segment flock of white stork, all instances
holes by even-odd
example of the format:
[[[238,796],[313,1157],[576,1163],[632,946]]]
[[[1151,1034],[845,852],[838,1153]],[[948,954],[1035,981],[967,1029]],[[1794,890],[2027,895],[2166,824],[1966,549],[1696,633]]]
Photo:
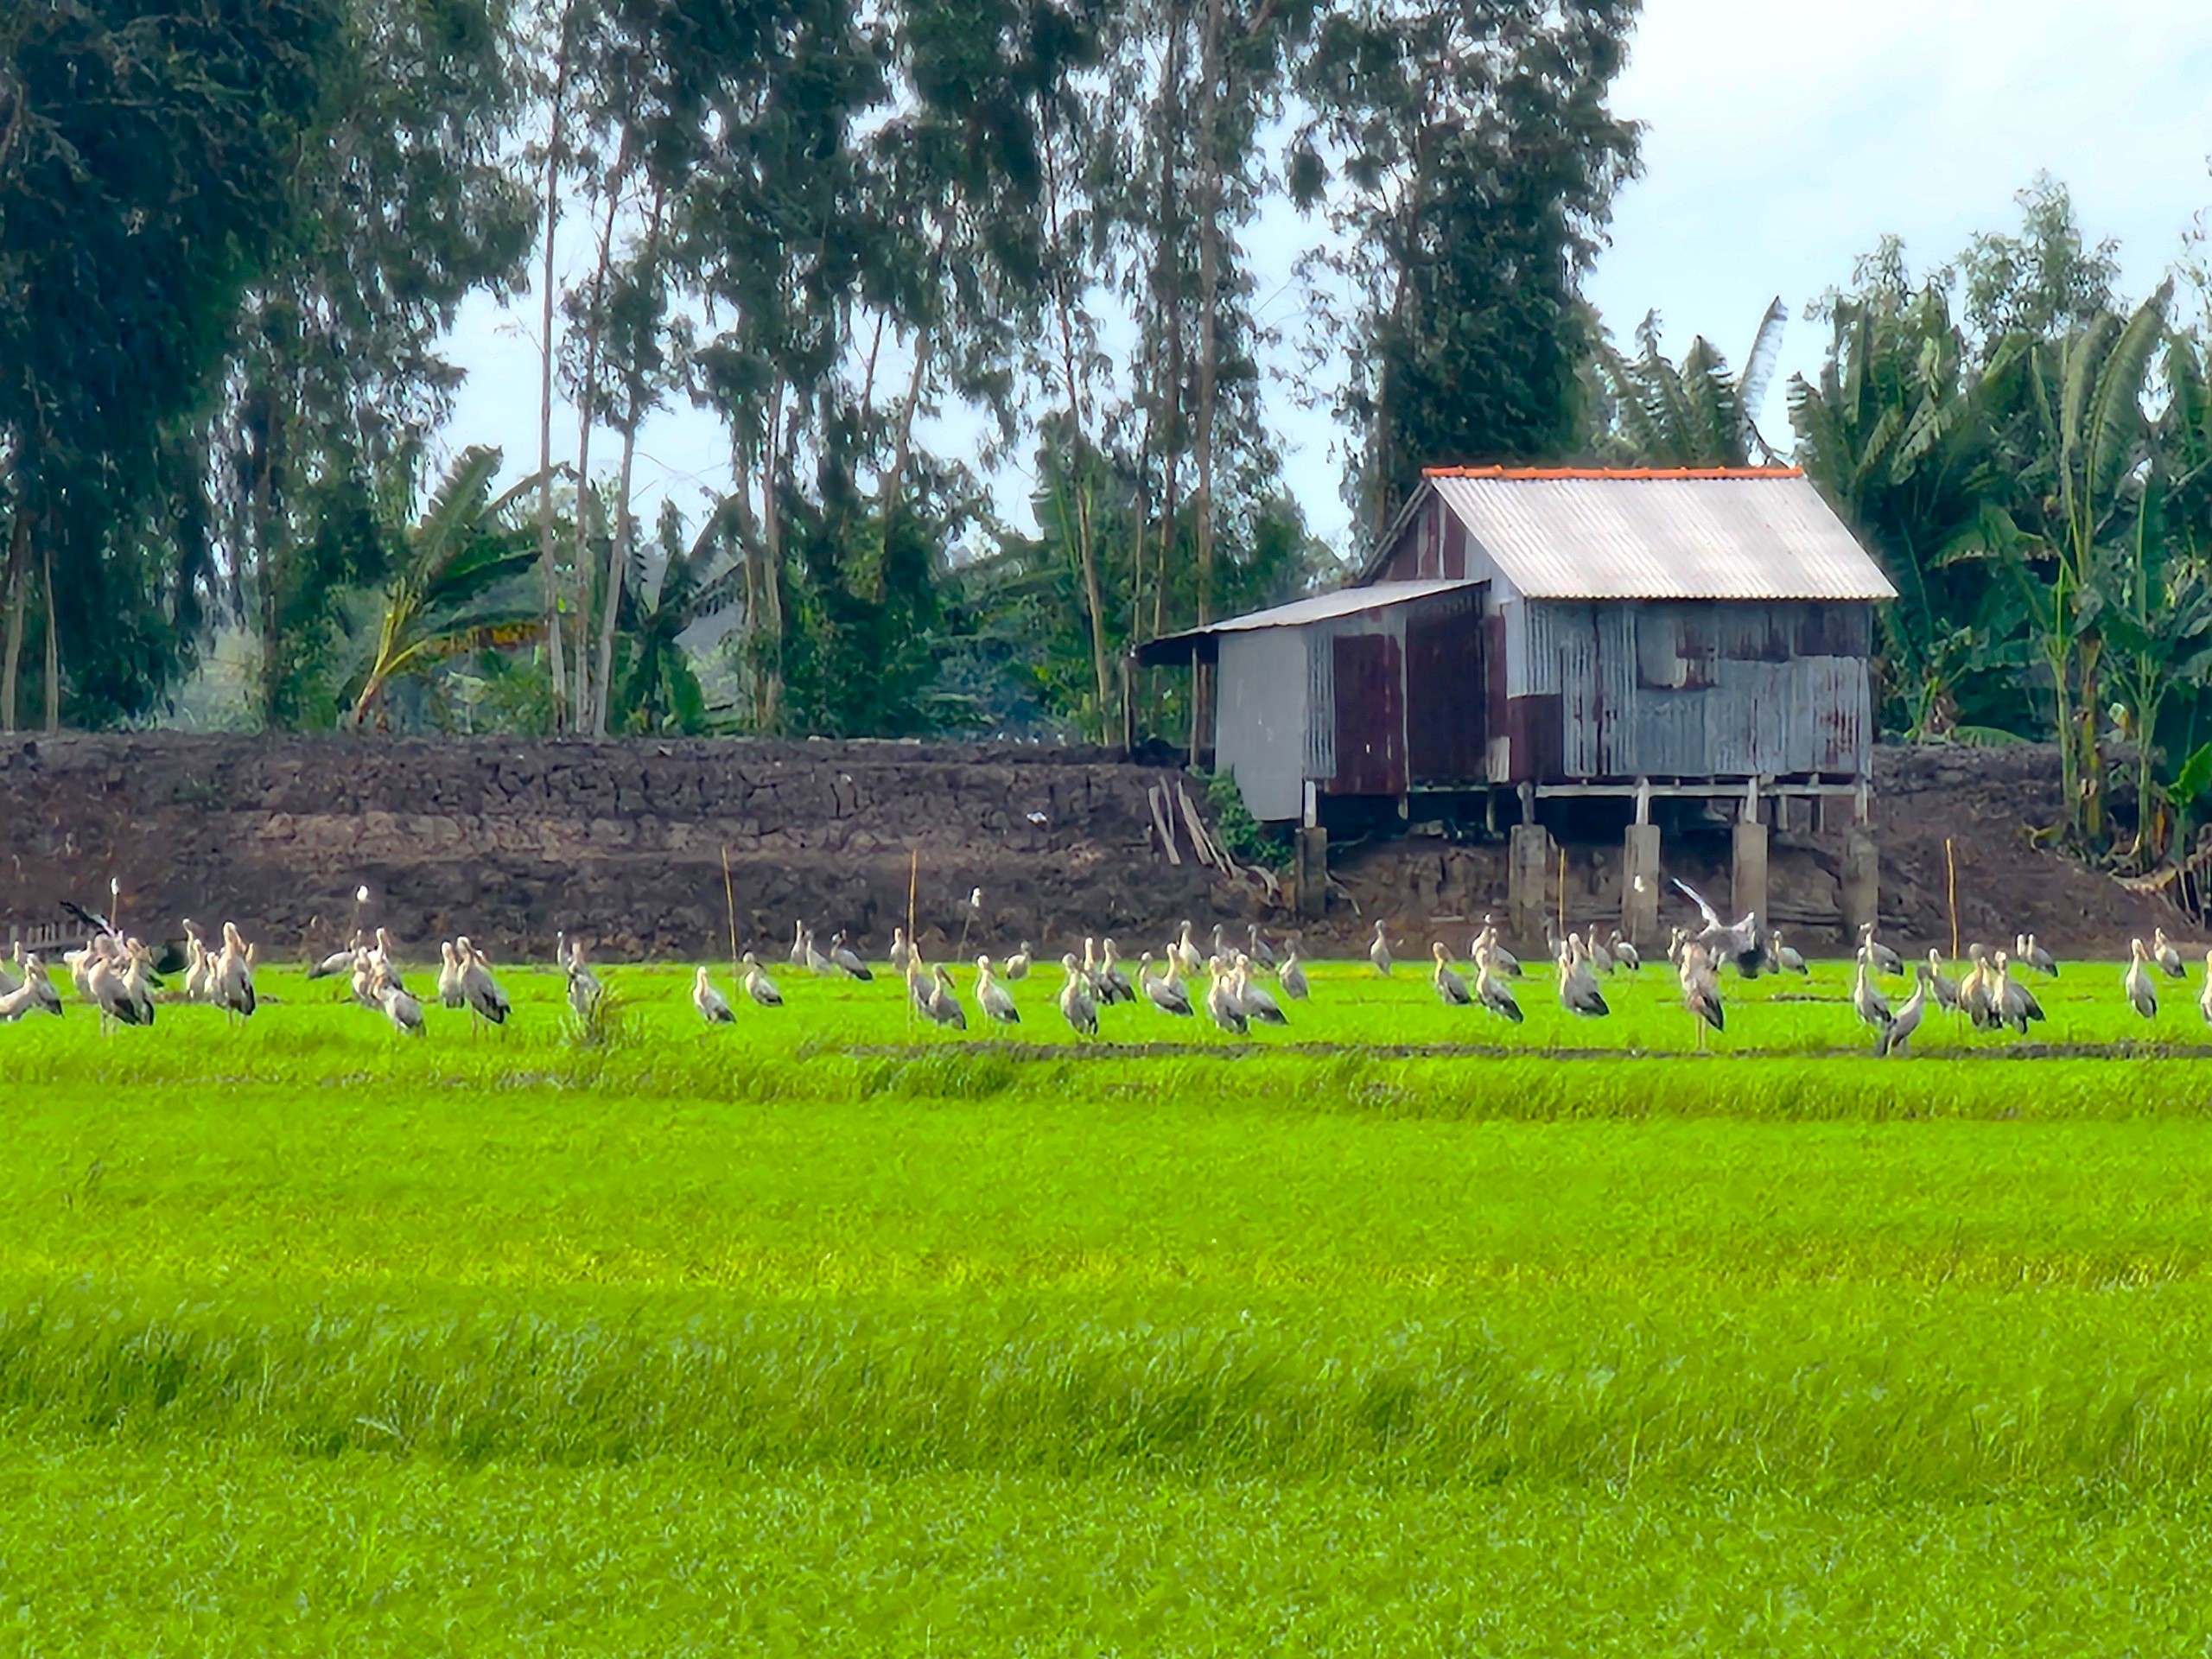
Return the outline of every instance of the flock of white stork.
[[[1290,1023],[1282,1003],[1306,1001],[1310,991],[1295,932],[1280,954],[1253,924],[1241,949],[1214,928],[1210,950],[1201,950],[1186,920],[1158,955],[1143,952],[1132,973],[1112,938],[1062,955],[1058,1012],[1078,1036],[1097,1036],[1102,1007],[1141,1001],[1169,1017],[1205,1017],[1230,1034]],[[1913,967],[1910,994],[1894,1006],[1880,983],[1906,966],[1869,924],[1860,931],[1852,1003],[1884,1056],[1904,1056],[1930,1005],[1966,1016],[1977,1029],[2026,1031],[2046,1015],[2021,972],[2057,976],[2058,965],[2031,934],[2017,937],[2012,951],[1969,946],[1967,971],[1954,979],[1936,949]],[[1699,1033],[1726,1029],[1722,969],[1750,979],[1764,973],[1810,974],[1803,957],[1753,914],[1729,923],[1694,888],[1674,883],[1698,908],[1701,927],[1675,927],[1667,956]],[[156,953],[98,916],[71,906],[91,930],[86,944],[62,958],[80,1001],[98,1010],[104,1031],[155,1021]],[[423,1002],[401,976],[390,934],[380,926],[314,965],[309,979],[348,976],[353,999],[408,1036],[423,1032]],[[1516,1025],[1525,1018],[1512,983],[1525,974],[1490,919],[1473,940],[1466,976],[1442,942],[1431,944],[1430,983],[1446,1007],[1479,1007]],[[256,951],[228,922],[215,946],[187,918],[181,988],[168,999],[217,1006],[235,1021],[254,1014]],[[1618,928],[1605,942],[1547,925],[1558,1002],[1571,1015],[1599,1020],[1611,1013],[1600,981],[1617,971],[1640,972],[1643,958]],[[512,1010],[484,954],[466,936],[442,943],[435,1000],[480,1021],[504,1027]],[[938,1026],[965,1030],[969,1015],[948,965],[928,963],[904,928],[894,928],[889,958],[918,1015]],[[1034,950],[1027,942],[1004,960],[976,956],[970,995],[986,1020],[1013,1025],[1022,1018],[1012,986],[1029,978]],[[0,1023],[64,1008],[41,957],[18,949],[0,969]],[[2187,976],[2179,948],[2158,928],[2150,943],[2133,939],[2122,986],[2130,1006],[2146,1020],[2158,1014],[2158,972],[2175,980]],[[789,957],[792,967],[821,977],[871,981],[874,973],[839,931],[823,950],[811,927],[796,923]],[[556,950],[572,1012],[588,1018],[605,992],[580,943],[563,937]],[[758,1007],[781,1008],[784,995],[753,951],[736,961],[736,986]],[[702,965],[693,979],[692,1004],[709,1026],[734,1023],[734,1007]],[[1376,922],[1368,958],[1387,977],[1395,967],[1385,923]],[[2208,950],[2201,1012],[2212,1026],[2212,950]]]

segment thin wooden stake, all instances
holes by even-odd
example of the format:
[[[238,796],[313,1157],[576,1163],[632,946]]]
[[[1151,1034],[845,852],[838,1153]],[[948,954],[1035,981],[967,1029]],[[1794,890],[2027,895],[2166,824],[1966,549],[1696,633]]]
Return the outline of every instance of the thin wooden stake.
[[[1560,846],[1559,862],[1559,932],[1563,938],[1569,931],[1567,918],[1567,853],[1563,842]]]
[[[909,951],[909,963],[905,973],[906,986],[906,1028],[911,1038],[914,1012],[913,986],[915,964],[919,949],[916,919],[918,872],[918,849],[911,854],[909,900],[907,917],[907,945]]]
[[[738,939],[734,917],[734,888],[727,844],[721,846],[721,859],[725,884],[726,908],[734,984],[732,1007],[736,1007],[737,995],[743,988],[734,982],[740,979]]]
[[[1951,959],[1955,966],[1960,957],[1960,931],[1956,893],[1956,877],[1955,849],[1952,838],[1946,836],[1946,851],[1948,899],[1951,926]]]

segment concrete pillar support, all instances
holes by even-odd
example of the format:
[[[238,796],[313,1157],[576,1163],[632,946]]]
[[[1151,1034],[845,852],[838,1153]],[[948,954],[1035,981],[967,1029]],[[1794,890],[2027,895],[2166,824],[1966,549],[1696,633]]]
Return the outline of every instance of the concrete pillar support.
[[[1294,880],[1296,911],[1301,918],[1318,921],[1325,914],[1327,898],[1327,832],[1325,828],[1312,826],[1298,830],[1294,842]]]
[[[1740,821],[1734,826],[1732,865],[1732,908],[1729,921],[1756,912],[1763,925],[1770,924],[1768,868],[1769,826],[1754,819]]]
[[[1548,831],[1539,824],[1527,822],[1512,827],[1509,847],[1509,923],[1515,944],[1524,947],[1542,938],[1547,910],[1547,885],[1554,861],[1554,843]]]
[[[1871,830],[1857,825],[1846,833],[1841,865],[1840,905],[1847,948],[1855,946],[1861,928],[1877,919],[1878,901],[1878,852]]]
[[[1659,938],[1661,831],[1657,825],[1646,823],[1630,825],[1625,833],[1623,887],[1622,929],[1627,938],[1641,948],[1656,944]]]

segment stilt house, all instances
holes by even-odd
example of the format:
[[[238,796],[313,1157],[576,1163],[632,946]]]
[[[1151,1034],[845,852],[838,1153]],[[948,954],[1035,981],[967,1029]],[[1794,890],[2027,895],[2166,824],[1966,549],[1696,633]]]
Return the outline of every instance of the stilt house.
[[[1869,671],[1876,604],[1896,595],[1879,567],[1797,469],[1635,470],[1482,467],[1430,470],[1348,588],[1150,641],[1140,663],[1217,664],[1213,765],[1234,774],[1249,810],[1261,821],[1326,822],[1335,801],[1410,805],[1419,797],[1515,793],[1528,817],[1532,798],[1570,795],[1836,794],[1865,794],[1873,733]]]

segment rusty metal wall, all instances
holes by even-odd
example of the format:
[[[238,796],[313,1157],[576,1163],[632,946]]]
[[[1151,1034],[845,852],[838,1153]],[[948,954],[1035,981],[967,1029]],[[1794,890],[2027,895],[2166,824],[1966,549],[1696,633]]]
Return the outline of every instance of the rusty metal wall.
[[[1405,639],[1407,771],[1414,786],[1464,785],[1488,781],[1488,677],[1484,657],[1484,620],[1478,603],[1439,601],[1410,609]]]
[[[1871,765],[1870,617],[1865,606],[1784,602],[1767,604],[1526,604],[1527,665],[1499,725],[1528,737],[1513,747],[1508,782],[1806,774],[1862,775]],[[1558,696],[1556,741],[1545,730],[1550,693]]]

